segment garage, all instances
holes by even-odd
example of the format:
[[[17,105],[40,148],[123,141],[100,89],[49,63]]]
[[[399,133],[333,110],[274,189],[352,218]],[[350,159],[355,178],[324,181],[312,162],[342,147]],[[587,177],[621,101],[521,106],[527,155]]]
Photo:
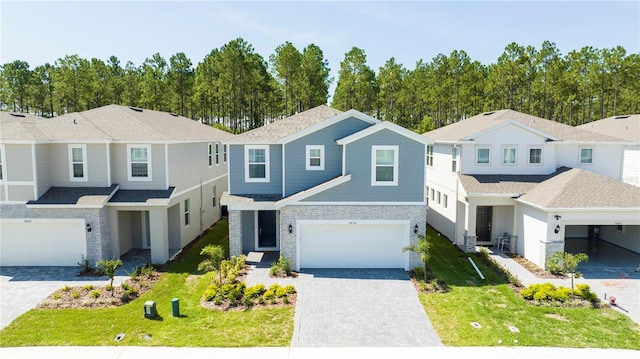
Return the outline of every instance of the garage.
[[[402,248],[409,244],[409,221],[338,221],[334,222],[310,221],[298,221],[298,243],[300,268],[408,268],[408,254],[402,252]]]
[[[0,219],[0,265],[5,266],[76,266],[84,254],[85,258],[87,254],[85,223],[84,219]]]

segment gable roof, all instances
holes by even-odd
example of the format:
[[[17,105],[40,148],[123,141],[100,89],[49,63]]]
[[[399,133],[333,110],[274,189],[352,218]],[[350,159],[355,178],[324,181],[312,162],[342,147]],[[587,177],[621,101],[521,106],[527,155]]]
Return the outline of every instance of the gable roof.
[[[426,144],[433,144],[433,140],[425,136],[418,135],[418,134],[405,128],[392,123],[387,121],[383,121],[352,134],[336,141],[339,145],[343,145],[348,144],[361,139],[379,131],[384,130],[389,130],[418,142]]]
[[[343,112],[325,105],[321,105],[316,107],[302,112],[251,130],[236,136],[235,138],[226,142],[232,144],[267,144],[286,143],[350,117],[355,117],[372,124],[380,122],[369,116],[354,110]]]
[[[457,174],[464,190],[469,195],[497,195],[517,197],[532,190],[539,184],[553,177],[571,169],[566,167],[560,167],[553,173],[546,175],[471,175]]]
[[[531,191],[517,199],[522,202],[546,209],[581,208],[607,208],[640,209],[640,188],[617,180],[588,171],[574,168],[552,177],[536,186]]]
[[[46,139],[46,135],[39,130],[36,124],[40,121],[46,121],[47,119],[39,116],[23,113],[0,111],[0,140],[7,141],[33,141]]]
[[[550,139],[558,139],[563,141],[584,142],[622,142],[618,138],[596,133],[579,128],[508,109],[484,113],[457,122],[423,134],[437,142],[449,142],[466,141],[490,129],[507,121],[514,121],[526,126],[541,134],[545,134]]]
[[[603,119],[578,126],[578,128],[601,134],[618,138],[626,141],[635,142],[640,142],[640,114],[633,114],[635,115],[614,116]]]

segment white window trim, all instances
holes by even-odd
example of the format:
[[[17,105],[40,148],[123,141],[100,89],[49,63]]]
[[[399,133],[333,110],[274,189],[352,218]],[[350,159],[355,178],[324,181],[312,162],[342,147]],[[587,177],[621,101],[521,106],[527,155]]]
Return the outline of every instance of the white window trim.
[[[595,151],[594,147],[579,147],[578,154],[578,164],[581,165],[591,165],[594,163]],[[591,151],[591,162],[581,162],[581,154],[583,149],[590,149]]]
[[[210,169],[213,165],[213,144],[208,142],[207,149],[208,166]]]
[[[218,166],[220,162],[219,157],[220,152],[219,151],[219,143],[216,143],[215,146],[215,165]]]
[[[540,166],[543,164],[544,160],[544,150],[543,148],[539,146],[534,146],[536,147],[530,147],[528,148],[527,157],[527,164],[533,166]],[[540,151],[540,163],[533,163],[529,160],[531,160],[531,150],[535,150],[533,149],[539,149]]]
[[[489,146],[477,146],[475,150],[475,164],[481,166],[487,166],[491,165],[491,147]],[[485,149],[489,151],[488,156],[488,162],[486,163],[479,163],[478,160],[478,151]]]
[[[398,186],[398,169],[399,165],[398,161],[399,157],[399,146],[384,146],[374,145],[372,147],[371,158],[371,186]],[[376,150],[394,150],[393,181],[376,181]]]
[[[152,158],[151,145],[137,145],[127,144],[127,165],[128,181],[152,181]],[[131,148],[147,148],[147,177],[132,177],[131,164],[132,164],[131,159]]]
[[[305,166],[306,170],[325,170],[325,166],[324,145],[306,145],[305,150],[306,155],[305,156]],[[320,152],[320,165],[318,166],[311,166],[310,163],[311,156],[310,155],[310,151],[312,150],[319,150]]]
[[[185,227],[189,227],[191,223],[190,214],[190,198],[189,200],[188,198],[184,200],[183,205],[184,206],[183,211],[183,218],[185,223]]]
[[[226,163],[227,163],[227,145],[225,144],[223,144],[223,162]]]
[[[433,152],[434,146],[432,145],[427,145],[426,150],[426,165],[430,167],[433,167],[433,161],[434,157]]]
[[[6,157],[6,151],[5,146],[4,144],[0,144],[0,162],[2,165],[0,171],[2,171],[1,174],[0,179],[0,183],[7,181],[7,171],[6,166],[7,168]]]
[[[506,146],[502,146],[501,153],[501,165],[508,166],[516,166],[518,162],[517,159],[518,154],[518,150],[517,146],[513,145],[504,145]],[[505,160],[504,151],[508,149],[513,149],[514,151],[514,162],[512,163],[505,163]]]
[[[245,182],[270,182],[270,166],[269,145],[245,145],[244,161],[245,167]],[[249,149],[261,149],[265,150],[265,178],[249,178]]]
[[[87,163],[87,152],[85,144],[68,144],[69,177],[71,182],[88,182]],[[78,148],[82,150],[82,155],[83,177],[74,177],[74,171],[73,164],[74,166],[73,157],[73,150]]]

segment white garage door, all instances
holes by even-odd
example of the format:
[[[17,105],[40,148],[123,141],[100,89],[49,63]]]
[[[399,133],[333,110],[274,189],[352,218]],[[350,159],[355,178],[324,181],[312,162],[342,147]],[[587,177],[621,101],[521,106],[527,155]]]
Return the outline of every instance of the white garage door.
[[[405,268],[406,253],[402,253],[402,248],[409,243],[409,232],[407,223],[364,223],[358,222],[354,224],[344,223],[303,223],[299,225],[299,262],[301,268]]]
[[[87,256],[84,219],[0,219],[0,265],[5,266],[76,266],[82,255]]]

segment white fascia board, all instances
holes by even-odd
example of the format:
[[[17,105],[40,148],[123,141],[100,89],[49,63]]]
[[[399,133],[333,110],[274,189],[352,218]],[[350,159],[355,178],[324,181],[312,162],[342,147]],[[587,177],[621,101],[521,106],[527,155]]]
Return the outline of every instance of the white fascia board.
[[[288,205],[307,206],[423,206],[427,205],[425,201],[419,202],[335,202],[300,202],[288,204]]]
[[[467,197],[479,197],[488,198],[486,197],[493,198],[511,198],[511,199],[519,197],[523,195],[523,193],[469,193],[468,192]]]
[[[343,138],[336,141],[339,145],[343,145],[351,143],[357,141],[381,130],[386,129],[411,139],[417,142],[422,143],[426,145],[430,145],[434,143],[433,140],[423,135],[418,134],[412,131],[408,130],[403,127],[399,126],[387,121],[385,121],[366,128],[353,134]]]
[[[358,119],[375,125],[376,124],[380,123],[380,121],[361,112],[354,110],[349,110],[311,126],[304,129],[288,136],[282,138],[277,141],[277,143],[284,144],[291,142],[339,122],[348,118],[353,117]]]
[[[28,145],[35,144],[44,144],[49,143],[49,141],[33,140],[0,140],[0,144],[30,144]]]
[[[166,207],[170,204],[170,200],[165,200],[167,201],[159,202],[151,202],[153,203],[145,202],[110,202],[106,204],[106,206],[111,207],[162,207]]]
[[[346,175],[338,177],[306,190],[297,193],[293,195],[280,200],[275,203],[276,209],[298,202],[304,199],[312,196],[334,187],[344,183],[351,179],[351,174]]]
[[[574,144],[583,145],[597,145],[601,144],[614,145],[636,145],[640,143],[640,142],[618,141],[620,142],[614,141],[580,141],[564,140],[566,141],[562,141],[556,142],[556,144],[563,145],[576,145]]]
[[[229,210],[250,210],[254,211],[261,210],[276,210],[275,202],[269,201],[271,202],[228,202],[226,205]]]
[[[560,139],[547,133],[541,131],[534,128],[521,123],[521,122],[513,120],[508,120],[498,124],[490,127],[462,138],[462,140],[472,140],[476,137],[489,133],[506,126],[512,125],[516,126],[550,140],[556,141]]]
[[[516,201],[521,203],[535,208],[547,212],[609,212],[624,212],[637,213],[640,211],[640,207],[632,208],[624,207],[606,207],[572,208],[552,207],[554,208],[545,207],[529,202],[519,199],[515,199]]]

